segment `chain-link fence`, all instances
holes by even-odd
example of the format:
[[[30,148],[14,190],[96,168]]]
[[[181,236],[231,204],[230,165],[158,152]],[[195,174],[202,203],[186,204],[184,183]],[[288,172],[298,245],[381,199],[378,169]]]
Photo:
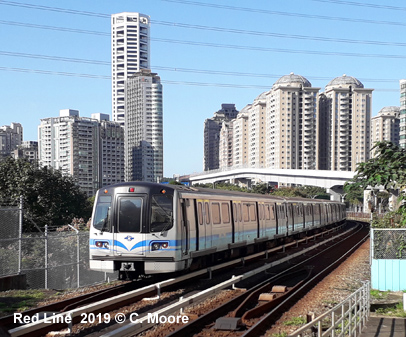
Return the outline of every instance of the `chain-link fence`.
[[[38,225],[38,233],[23,233],[23,211],[22,204],[17,206],[0,206],[0,276],[19,274],[26,274],[28,288],[43,288],[62,289],[73,288],[102,282],[108,279],[117,279],[117,274],[110,274],[89,270],[89,243],[87,231],[79,231],[72,227],[72,231],[49,231],[46,225],[42,231]]]
[[[5,206],[0,208],[0,275],[6,275],[17,274],[19,270],[19,239],[18,241],[19,233],[19,226],[20,208],[17,206]]]
[[[406,229],[390,229],[372,228],[371,231],[373,259],[406,259]]]

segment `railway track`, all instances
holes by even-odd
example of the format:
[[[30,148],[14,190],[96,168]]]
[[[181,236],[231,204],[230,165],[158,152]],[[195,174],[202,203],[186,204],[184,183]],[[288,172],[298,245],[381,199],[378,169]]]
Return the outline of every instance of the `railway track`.
[[[135,301],[140,301],[142,298],[154,296],[164,288],[177,285],[181,282],[189,282],[190,279],[213,273],[217,270],[236,265],[251,259],[255,260],[261,256],[263,257],[275,251],[285,252],[286,246],[295,247],[302,243],[308,242],[309,238],[301,240],[293,242],[282,247],[280,247],[245,258],[243,262],[241,259],[224,263],[219,266],[212,267],[207,270],[200,271],[175,279],[167,280],[154,285],[146,286],[140,289],[128,291],[124,292],[124,286],[120,286],[115,290],[112,289],[111,292],[101,291],[97,294],[93,294],[93,299],[89,296],[85,295],[79,300],[69,300],[70,302],[55,304],[55,307],[42,308],[38,308],[23,314],[32,315],[42,311],[52,312],[57,312],[65,316],[69,315],[72,319],[72,325],[80,321],[80,314],[93,312],[96,316],[99,313],[105,313],[114,309]],[[8,330],[9,335],[14,336],[22,336],[26,335],[35,336],[39,336],[49,331],[61,329],[67,326],[65,323],[59,324],[42,324],[37,322],[36,324],[29,324],[19,327],[13,327],[8,324],[6,319],[10,320],[10,316],[4,320],[0,320],[0,327],[3,326],[3,330]],[[191,299],[187,299],[183,302],[178,300],[173,307],[174,311],[187,306]],[[123,292],[122,294],[96,303],[90,304],[89,303],[101,297],[105,298],[113,296],[113,291]],[[236,278],[232,281],[225,282],[224,288],[228,287],[244,279],[245,276],[241,278]],[[214,292],[208,291],[202,298],[209,296]],[[270,268],[272,263],[265,267],[264,266],[262,271]],[[317,236],[321,237],[326,234],[318,233]],[[222,316],[218,314],[217,318]],[[61,309],[62,305],[65,310]],[[115,335],[116,331],[111,334]]]
[[[365,241],[369,234],[362,228],[348,239],[341,243],[337,243],[313,257],[292,268],[293,272],[269,279],[261,284],[253,287],[243,294],[227,302],[168,335],[168,337],[193,336],[220,336],[225,335],[229,337],[255,337],[264,335],[280,316],[299,300],[312,288],[333,270]],[[275,281],[278,286],[281,296],[272,296],[267,291]],[[313,266],[310,274],[305,277],[299,278],[306,274],[306,269],[302,269],[304,264]],[[220,317],[223,313],[228,313],[226,317]],[[293,287],[291,282],[296,283]]]

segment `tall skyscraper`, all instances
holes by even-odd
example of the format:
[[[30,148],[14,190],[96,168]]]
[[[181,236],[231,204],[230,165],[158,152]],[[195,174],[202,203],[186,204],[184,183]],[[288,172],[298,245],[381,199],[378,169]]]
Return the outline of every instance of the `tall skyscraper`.
[[[374,147],[375,142],[382,141],[389,141],[399,146],[399,114],[400,108],[396,106],[389,106],[383,108],[379,111],[378,115],[371,119],[371,147]]]
[[[138,72],[142,69],[150,69],[150,17],[145,14],[124,12],[123,13],[113,14],[111,18],[111,25],[112,79],[112,115],[113,121],[121,122],[119,123],[124,126],[125,102],[125,82],[128,77]]]
[[[95,114],[96,119],[79,116],[79,110],[64,109],[60,111],[60,117],[54,117],[42,119],[38,131],[38,148],[40,165],[61,169],[64,174],[68,174],[73,176],[82,190],[91,196],[102,186],[123,181],[124,139],[123,130],[119,123],[109,122],[107,114]]]
[[[404,149],[406,149],[406,79],[402,79],[401,81],[400,79],[400,136],[399,145]]]
[[[319,151],[320,155],[326,158],[326,167],[320,165],[320,169],[347,171],[355,171],[357,163],[369,160],[372,94],[373,89],[365,89],[363,84],[357,78],[345,75],[336,78],[329,82],[325,88],[325,92],[320,97],[320,115],[325,117],[326,125],[321,124],[320,127],[328,131],[320,139],[320,143]]]
[[[267,139],[266,149],[267,155],[267,167],[281,169],[318,169],[317,154],[318,141],[317,128],[319,121],[317,98],[320,88],[312,87],[310,82],[302,76],[291,73],[278,79],[267,94],[266,117]]]
[[[221,109],[214,113],[213,117],[205,120],[204,125],[204,171],[212,170],[220,168],[220,155],[219,151],[220,143],[220,132],[223,121],[227,122],[232,120],[237,117],[238,112],[236,109],[234,104],[222,104]]]
[[[159,76],[149,70],[142,70],[128,79],[126,86],[125,136],[125,181],[139,181],[160,182],[163,176],[163,116],[162,87]]]

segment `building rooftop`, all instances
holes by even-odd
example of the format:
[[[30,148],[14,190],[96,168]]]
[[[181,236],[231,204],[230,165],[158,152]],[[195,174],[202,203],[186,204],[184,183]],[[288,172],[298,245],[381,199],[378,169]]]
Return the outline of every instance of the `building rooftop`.
[[[285,75],[276,81],[272,87],[273,88],[275,88],[280,85],[300,84],[301,84],[305,87],[310,87],[312,86],[310,82],[304,77],[300,75],[297,75],[292,72],[288,75]]]
[[[344,74],[343,75],[332,80],[327,84],[326,88],[328,87],[332,87],[351,86],[349,85],[354,86],[357,88],[364,88],[364,85],[357,79],[351,76],[346,76],[348,75]]]

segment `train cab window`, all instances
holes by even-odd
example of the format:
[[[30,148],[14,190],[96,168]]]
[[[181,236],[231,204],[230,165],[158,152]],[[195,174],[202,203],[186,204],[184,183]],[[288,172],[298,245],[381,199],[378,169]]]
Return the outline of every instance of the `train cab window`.
[[[230,217],[229,204],[227,203],[222,203],[221,206],[221,214],[223,221],[223,223],[230,223]]]
[[[218,203],[212,203],[212,218],[213,224],[219,224],[221,223],[220,212],[220,204]]]
[[[199,225],[203,225],[203,207],[201,202],[198,202],[198,221]]]
[[[205,204],[205,222],[208,226],[210,223],[210,214],[209,205],[206,201]]]
[[[93,220],[93,227],[99,230],[104,231],[110,231],[110,213],[111,203],[112,197],[110,196],[102,195],[104,196],[99,196],[96,206],[95,213]]]
[[[119,198],[118,230],[120,232],[140,232],[141,228],[141,218],[142,198],[131,198]]]
[[[158,195],[153,195],[151,199],[151,217],[150,232],[158,232],[165,231],[173,227],[173,214],[172,207],[173,209],[172,195],[164,195],[160,194]]]

